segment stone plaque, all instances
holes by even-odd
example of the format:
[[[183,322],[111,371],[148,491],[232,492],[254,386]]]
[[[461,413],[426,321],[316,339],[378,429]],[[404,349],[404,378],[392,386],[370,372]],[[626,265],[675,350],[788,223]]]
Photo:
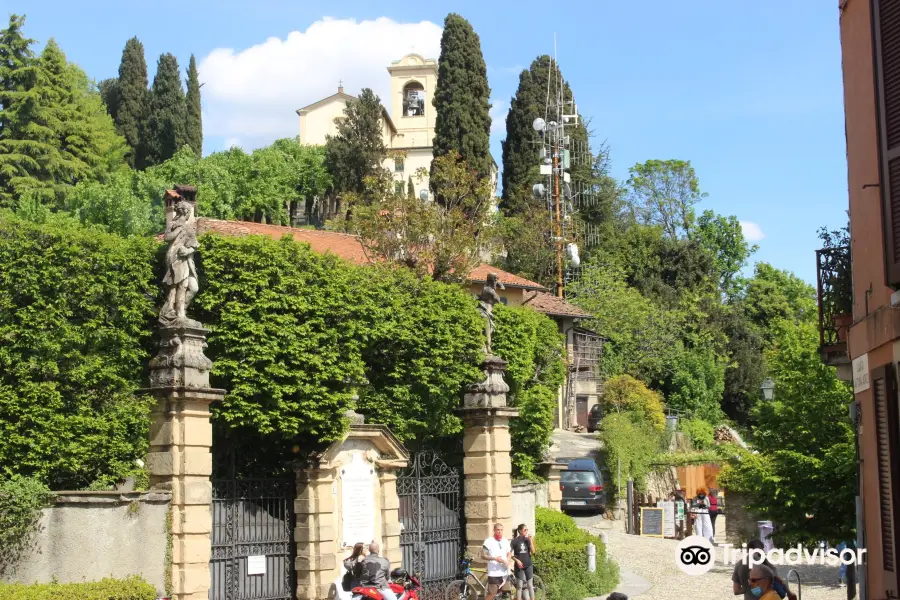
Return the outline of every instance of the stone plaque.
[[[352,546],[356,543],[360,542],[367,544],[374,540],[376,519],[374,485],[375,477],[374,466],[366,461],[361,452],[355,452],[352,456],[352,460],[342,468],[341,478],[342,536],[344,547]]]
[[[870,389],[869,377],[868,355],[864,354],[852,360],[854,394]]]

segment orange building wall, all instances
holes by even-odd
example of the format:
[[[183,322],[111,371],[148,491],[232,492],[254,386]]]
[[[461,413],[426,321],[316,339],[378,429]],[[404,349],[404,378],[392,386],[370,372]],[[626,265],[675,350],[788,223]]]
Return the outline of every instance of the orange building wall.
[[[851,359],[868,353],[869,370],[894,360],[893,343],[883,338],[876,342],[873,314],[878,308],[890,305],[891,290],[884,285],[883,243],[879,180],[879,164],[870,3],[865,0],[841,0],[840,24],[842,52],[848,173],[848,190],[851,221],[851,245],[854,309],[854,325],[850,330],[848,349]],[[867,556],[866,574],[869,599],[884,597],[881,544],[873,397],[871,389],[856,395],[862,415],[860,434],[861,469]],[[868,313],[866,303],[866,290],[871,290],[868,299]]]

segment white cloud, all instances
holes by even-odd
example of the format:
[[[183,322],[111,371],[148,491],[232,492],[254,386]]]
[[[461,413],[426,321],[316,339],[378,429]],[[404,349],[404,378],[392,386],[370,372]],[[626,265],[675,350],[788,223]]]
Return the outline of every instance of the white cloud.
[[[758,224],[750,221],[740,221],[743,234],[746,240],[750,242],[757,242],[766,237]]]
[[[240,148],[242,147],[240,139],[236,137],[231,137],[226,139],[224,143],[224,147],[226,150],[235,147]]]
[[[506,119],[509,109],[509,103],[506,101],[502,101],[492,100],[492,106],[489,113],[492,120],[491,123],[491,134],[498,134],[501,139],[506,137]]]
[[[264,42],[242,50],[223,48],[215,49],[201,61],[198,68],[203,88],[204,114],[204,134],[232,139],[238,137],[252,147],[266,144],[277,138],[297,135],[299,124],[295,110],[335,93],[340,79],[347,93],[357,95],[362,88],[371,87],[389,108],[390,79],[386,66],[412,51],[431,59],[439,57],[441,26],[427,21],[416,23],[399,23],[384,17],[366,21],[326,18],[312,23],[305,31],[293,31],[284,39],[270,38]]]

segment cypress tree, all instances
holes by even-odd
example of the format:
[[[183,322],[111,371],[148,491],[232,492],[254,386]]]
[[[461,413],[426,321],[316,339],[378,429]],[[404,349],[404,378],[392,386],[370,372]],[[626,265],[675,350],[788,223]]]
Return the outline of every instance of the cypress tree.
[[[99,82],[98,89],[103,103],[108,113],[112,118],[116,122],[120,104],[118,82],[118,78],[109,78]]]
[[[549,89],[550,103],[555,98],[561,80],[564,98],[567,102],[573,98],[569,84],[562,77],[557,65],[549,56],[543,55],[534,60],[529,69],[521,72],[518,88],[510,103],[510,109],[506,117],[507,137],[502,143],[503,187],[500,208],[508,215],[526,212],[527,206],[535,203],[531,193],[532,186],[540,181],[539,169],[538,138],[532,127],[533,122],[537,117],[545,118]],[[587,151],[587,134],[584,124],[566,129],[572,143],[572,151]],[[590,173],[576,173],[574,167],[571,171],[574,180],[590,177]]]
[[[187,144],[196,152],[198,156],[202,156],[202,147],[203,137],[202,130],[201,97],[199,78],[194,55],[192,54],[190,58],[188,73],[186,103],[186,123],[185,127]]]
[[[186,141],[185,126],[185,97],[181,82],[177,59],[169,52],[159,58],[156,74],[153,81],[146,127],[142,142],[146,167],[159,164],[171,158]]]
[[[433,104],[436,110],[435,135],[433,145],[435,158],[455,152],[482,178],[488,178],[491,172],[490,139],[490,89],[488,85],[485,62],[481,51],[480,40],[469,22],[459,15],[451,13],[446,17],[442,36],[437,86],[433,98]],[[434,190],[439,199],[440,191]]]
[[[129,160],[132,165],[141,169],[145,166],[142,155],[142,130],[148,117],[148,77],[143,44],[134,36],[126,42],[119,67],[119,76],[114,89],[114,112],[109,112],[114,118],[117,130],[126,140],[131,150]],[[113,108],[105,98],[108,109]]]
[[[415,189],[413,181],[411,176],[408,177],[407,192],[408,196],[411,200],[415,198]]]

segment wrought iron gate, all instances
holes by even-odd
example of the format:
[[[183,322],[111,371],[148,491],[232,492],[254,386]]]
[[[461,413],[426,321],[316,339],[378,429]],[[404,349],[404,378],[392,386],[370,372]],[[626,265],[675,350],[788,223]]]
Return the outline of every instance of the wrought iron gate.
[[[458,471],[450,467],[439,457],[429,450],[415,455],[409,467],[398,476],[397,489],[400,506],[399,515],[403,528],[401,536],[401,546],[404,569],[418,575],[422,584],[422,595],[427,600],[443,599],[445,586],[454,579],[458,571],[462,548],[460,509],[460,479]]]
[[[295,589],[294,565],[295,547],[293,538],[294,522],[293,508],[294,490],[293,474],[287,471],[277,476],[262,477],[272,473],[260,472],[258,477],[246,477],[245,473],[254,471],[245,464],[241,466],[242,451],[229,444],[227,450],[215,453],[213,477],[211,580],[210,600],[293,600]],[[254,449],[246,448],[249,455]]]

